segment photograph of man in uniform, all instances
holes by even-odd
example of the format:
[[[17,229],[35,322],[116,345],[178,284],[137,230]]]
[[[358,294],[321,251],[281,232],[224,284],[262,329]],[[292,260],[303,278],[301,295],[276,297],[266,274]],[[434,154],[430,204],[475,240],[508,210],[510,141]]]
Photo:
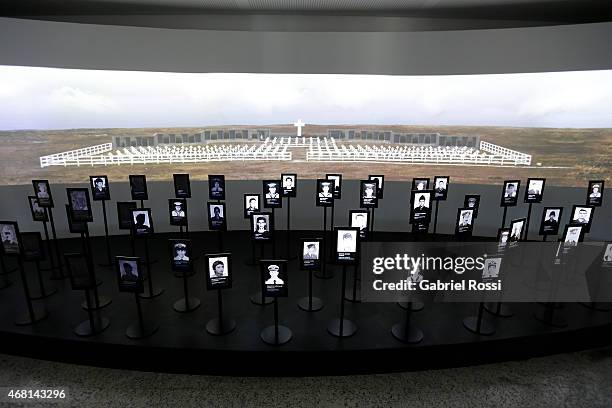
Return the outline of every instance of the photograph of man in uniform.
[[[211,197],[219,197],[223,195],[224,193],[224,183],[221,178],[217,177],[213,177],[212,180],[212,184],[211,182],[210,189]]]
[[[17,234],[14,224],[0,224],[0,230],[1,232],[3,249],[5,254],[19,254],[19,246]]]
[[[588,194],[587,199],[587,204],[593,206],[601,206],[602,204],[603,193],[604,185],[604,180],[598,181],[589,181],[589,184],[587,194]]]
[[[303,255],[303,259],[314,260],[320,259],[319,258],[319,243],[317,242],[304,242]]]
[[[412,203],[413,207],[412,212],[412,223],[422,223],[428,221],[430,217],[430,209],[431,191],[419,191],[415,190],[411,192],[412,198]]]
[[[501,264],[501,258],[489,258],[485,260],[485,264],[483,269],[482,278],[483,280],[488,279],[494,279],[498,278]]]
[[[318,195],[321,198],[331,198],[333,197],[333,193],[331,191],[331,183],[333,182],[327,181],[321,181],[320,184],[320,189]]]
[[[173,208],[171,212],[171,216],[174,217],[181,218],[185,217],[185,212],[183,208],[183,203],[180,201],[174,201],[173,204]]]
[[[272,208],[272,207],[276,208],[281,206],[282,202],[279,192],[279,188],[280,182],[276,180],[265,180],[263,183],[264,198],[265,202],[264,203],[264,207]]]
[[[92,195],[94,200],[108,200],[109,198],[108,190],[107,185],[107,180],[106,176],[95,176],[91,178],[92,180]]]
[[[279,194],[277,191],[277,182],[268,182],[267,185],[267,191],[265,195],[266,200],[267,199],[277,199],[279,198]]]
[[[267,266],[269,276],[267,280],[265,282],[266,285],[282,285],[284,284],[284,280],[279,277],[280,269],[279,265],[274,264]]]
[[[259,210],[259,195],[245,195],[245,208],[244,212],[245,218],[249,218],[252,213],[254,212],[258,212]]]
[[[173,260],[177,262],[188,262],[190,259],[188,254],[187,245],[184,243],[179,243],[181,242],[174,244],[174,255]]]
[[[459,211],[459,216],[457,222],[457,233],[463,233],[471,231],[472,227],[473,213],[474,209],[464,209]]]

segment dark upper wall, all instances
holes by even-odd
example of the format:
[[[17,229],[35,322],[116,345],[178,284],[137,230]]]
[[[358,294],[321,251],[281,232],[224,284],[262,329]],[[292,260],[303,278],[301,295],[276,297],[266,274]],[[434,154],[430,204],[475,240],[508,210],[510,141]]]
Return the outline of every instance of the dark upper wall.
[[[612,68],[609,40],[612,36],[612,23],[602,23],[540,27],[481,30],[409,32],[293,32],[184,30],[85,24],[0,18],[0,64],[94,69],[196,72],[311,73],[427,75],[532,72],[607,69]]]

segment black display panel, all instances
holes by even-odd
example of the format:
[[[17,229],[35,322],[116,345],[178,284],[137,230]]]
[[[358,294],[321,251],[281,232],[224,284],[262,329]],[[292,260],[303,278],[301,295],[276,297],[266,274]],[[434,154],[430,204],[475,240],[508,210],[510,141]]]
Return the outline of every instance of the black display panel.
[[[21,255],[21,247],[19,230],[17,222],[7,221],[0,221],[0,233],[2,237],[2,253],[6,255]]]
[[[369,233],[369,212],[366,210],[349,210],[349,226],[353,228],[357,228],[359,231],[359,239],[363,241],[368,239]]]
[[[333,190],[334,199],[341,199],[342,195],[342,174],[332,173],[330,174],[326,174],[326,179],[334,182],[334,192]]]
[[[226,222],[227,216],[225,203],[209,202],[207,203],[208,223],[209,229],[215,231],[226,231]]]
[[[424,178],[420,177],[422,178],[413,178],[412,183],[412,190],[416,190],[419,191],[424,190],[428,190],[430,181],[429,178]]]
[[[540,221],[539,235],[558,235],[561,218],[563,211],[563,207],[545,207],[542,213],[541,223]]]
[[[43,222],[48,222],[48,215],[45,208],[40,206],[38,200],[35,196],[28,196],[28,199],[32,217],[33,221]]]
[[[377,189],[377,182],[369,180],[360,180],[360,208],[378,208]]]
[[[280,188],[281,184],[280,180],[264,180],[262,183],[263,190],[264,204],[264,208],[282,208],[282,201],[280,193]]]
[[[433,200],[436,201],[444,201],[447,199],[449,183],[451,178],[448,176],[434,176],[434,182],[433,189],[434,193]]]
[[[169,221],[170,225],[177,226],[188,226],[187,200],[183,198],[175,198],[173,199],[168,199],[169,217]]]
[[[244,219],[250,219],[251,214],[255,212],[260,212],[260,195],[251,193],[249,194],[244,194],[243,208],[244,208]]]
[[[288,284],[287,261],[283,260],[260,260],[262,288],[264,296],[269,297],[288,297]]]
[[[93,289],[96,284],[90,269],[91,267],[89,260],[81,253],[69,253],[64,255],[64,259],[68,272],[72,290],[86,290]]]
[[[456,225],[455,233],[458,235],[471,235],[473,230],[474,218],[474,209],[463,208],[459,208],[457,212]]]
[[[583,233],[589,232],[592,224],[594,213],[594,207],[590,206],[582,205],[573,205],[572,211],[570,219],[570,223],[583,225],[584,227]]]
[[[528,178],[527,185],[525,190],[524,201],[526,203],[539,203],[542,201],[546,180],[545,178]]]
[[[470,195],[465,195],[464,200],[464,208],[469,208],[474,209],[474,212],[473,217],[476,218],[478,217],[479,206],[481,197],[480,195],[472,194],[468,194]]]
[[[285,174],[281,174],[282,189],[281,190],[282,197],[296,197],[297,189],[297,174],[287,174],[283,173]]]
[[[116,270],[118,286],[120,292],[143,293],[144,291],[140,258],[136,257],[116,256]]]
[[[604,188],[604,184],[605,184],[604,180],[593,180],[589,182],[587,191],[587,195],[586,204],[594,207],[598,207],[602,205],[603,200]]]
[[[304,238],[300,240],[301,244],[301,255],[300,270],[320,270],[321,266],[321,260],[323,245],[323,238]]]
[[[320,207],[330,207],[334,205],[334,181],[325,179],[316,179],[316,205]]]
[[[118,229],[123,230],[131,230],[133,225],[132,210],[137,209],[137,204],[134,202],[117,202]]]
[[[505,180],[503,186],[500,205],[503,207],[512,206],[516,206],[518,199],[520,184],[520,180]]]
[[[273,218],[271,213],[261,212],[255,212],[251,214],[251,223],[252,239],[255,241],[268,241],[272,240],[274,228],[273,223]]]
[[[129,175],[129,179],[131,194],[131,200],[148,200],[148,191],[146,177],[145,175]]]
[[[227,289],[232,287],[232,271],[231,254],[227,253],[220,253],[218,254],[206,254],[205,256],[206,276],[207,290],[220,290]]]
[[[225,175],[208,175],[209,200],[225,200],[226,194]]]
[[[173,174],[173,178],[175,194],[175,198],[181,198],[185,199],[187,198],[191,198],[190,178],[188,174]]]
[[[358,252],[359,248],[359,231],[357,228],[347,227],[335,227],[335,262],[342,264],[356,264],[359,254]]]
[[[90,183],[92,198],[95,201],[110,200],[110,188],[108,178],[106,175],[100,175],[98,176],[90,176]]]
[[[429,224],[431,217],[431,212],[432,196],[433,194],[431,190],[411,190],[411,224]]]
[[[152,220],[151,212],[151,208],[139,208],[131,211],[133,226],[132,224],[133,232],[135,237],[144,237],[153,235],[154,231]]]
[[[192,248],[191,241],[187,239],[171,239],[169,241],[171,257],[171,270],[178,272],[190,272],[193,268],[193,263]]]
[[[75,222],[92,222],[93,218],[89,194],[89,190],[85,188],[66,188],[67,196],[72,218]]]
[[[33,187],[34,191],[34,195],[38,198],[40,206],[46,208],[52,208],[54,205],[49,183],[49,180],[32,180]]]
[[[368,175],[368,180],[376,181],[377,183],[377,197],[379,200],[384,198],[384,175]]]

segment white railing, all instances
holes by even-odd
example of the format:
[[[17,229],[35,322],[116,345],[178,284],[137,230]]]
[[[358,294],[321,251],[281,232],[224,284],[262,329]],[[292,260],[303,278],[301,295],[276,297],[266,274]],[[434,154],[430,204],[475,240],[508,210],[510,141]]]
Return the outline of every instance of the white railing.
[[[40,157],[40,168],[55,165],[64,165],[64,161],[79,160],[77,159],[102,154],[112,150],[112,143],[106,143],[97,145],[80,149],[73,150]]]
[[[480,150],[491,153],[493,154],[515,159],[520,164],[526,165],[530,165],[532,156],[527,154],[510,149],[490,143],[485,141],[480,141]]]

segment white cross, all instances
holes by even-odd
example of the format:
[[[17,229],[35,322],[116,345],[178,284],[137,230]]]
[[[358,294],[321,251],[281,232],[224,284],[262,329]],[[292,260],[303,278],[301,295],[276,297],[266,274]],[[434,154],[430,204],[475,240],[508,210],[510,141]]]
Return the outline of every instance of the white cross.
[[[295,123],[294,122],[294,126],[298,128],[297,131],[297,137],[303,136],[302,135],[302,127],[306,126],[305,125],[305,124],[301,119],[297,119],[299,120]]]

